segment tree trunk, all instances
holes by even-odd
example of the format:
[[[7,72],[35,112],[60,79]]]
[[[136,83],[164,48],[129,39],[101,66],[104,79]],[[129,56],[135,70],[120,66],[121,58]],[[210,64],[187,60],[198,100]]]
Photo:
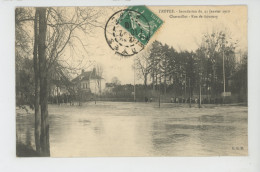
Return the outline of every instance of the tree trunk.
[[[41,148],[41,156],[50,156],[49,135],[49,131],[48,110],[48,74],[46,66],[46,57],[45,53],[46,45],[45,46],[46,36],[47,25],[46,20],[46,8],[38,8],[39,14],[39,44],[38,49],[40,72],[39,79],[40,77],[40,94],[41,114],[41,134],[40,138]]]
[[[35,140],[36,150],[39,154],[40,152],[40,131],[41,123],[39,107],[39,69],[38,52],[38,11],[37,9],[35,13],[34,28],[34,50],[33,54],[34,66],[35,87],[35,100],[34,104],[35,108]]]
[[[155,80],[155,78],[154,74],[155,76],[154,63],[154,57],[152,57],[152,82],[153,92],[155,89],[155,82],[154,84]]]
[[[57,85],[56,87],[57,93],[56,100],[56,104],[59,105],[59,90]]]
[[[167,90],[165,89],[167,89],[166,86],[167,86],[166,83],[166,71],[164,74],[164,93],[165,95]],[[166,70],[166,69],[165,68],[165,70]]]
[[[213,68],[213,78],[212,81],[213,81],[213,84],[212,84],[212,90],[211,90],[213,92],[213,95],[214,97],[213,98],[215,98],[216,97],[216,79],[215,78],[216,77],[216,68],[215,68],[215,64],[213,64],[212,68]],[[212,93],[211,94],[212,94]],[[211,95],[212,96],[212,95]]]
[[[152,87],[154,92],[155,88],[155,83],[154,85],[155,80],[154,77],[155,79],[154,75],[154,71],[153,70],[152,77]]]
[[[158,82],[158,78],[157,75],[158,75],[156,70],[155,81],[155,87],[156,85],[155,89],[157,89]]]
[[[163,58],[165,58],[164,69],[164,94],[166,94],[167,89],[166,91],[167,87],[166,89],[167,86],[166,83],[167,85],[166,81],[167,75],[166,77],[167,68],[166,57]]]

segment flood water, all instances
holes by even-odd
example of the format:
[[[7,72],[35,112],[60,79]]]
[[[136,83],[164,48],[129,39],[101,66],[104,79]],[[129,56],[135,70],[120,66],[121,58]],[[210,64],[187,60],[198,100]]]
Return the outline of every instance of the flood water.
[[[57,105],[49,105],[50,135],[50,149],[52,157],[75,157],[98,156],[208,156],[231,155],[247,155],[248,146],[247,141],[247,107],[241,106],[229,106],[205,107],[200,109],[196,107],[189,108],[188,105],[164,104],[159,109],[157,104],[153,103],[104,102],[91,103],[86,103],[81,106]],[[32,113],[28,113],[18,110],[16,115],[16,128],[17,132],[16,136],[19,142],[35,147],[34,140],[34,117]]]

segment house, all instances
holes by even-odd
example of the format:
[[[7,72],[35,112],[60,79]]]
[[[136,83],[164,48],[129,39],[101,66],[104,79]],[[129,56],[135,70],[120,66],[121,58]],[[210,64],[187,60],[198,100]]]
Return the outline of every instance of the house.
[[[102,82],[103,78],[97,74],[95,67],[92,71],[86,71],[82,70],[81,74],[76,77],[70,81],[68,76],[66,76],[62,70],[54,70],[56,71],[51,73],[51,78],[49,94],[49,101],[52,103],[59,103],[78,100],[83,101],[87,100],[92,99],[94,95],[101,95],[102,91],[105,87],[105,82]]]
[[[76,77],[72,80],[73,86],[74,84],[74,89],[78,91],[78,92],[82,92],[84,94],[90,94],[101,95],[102,93],[102,91],[105,87],[104,82],[101,82],[105,79],[98,75],[95,68],[94,67],[92,71],[86,71],[82,70],[81,74]]]

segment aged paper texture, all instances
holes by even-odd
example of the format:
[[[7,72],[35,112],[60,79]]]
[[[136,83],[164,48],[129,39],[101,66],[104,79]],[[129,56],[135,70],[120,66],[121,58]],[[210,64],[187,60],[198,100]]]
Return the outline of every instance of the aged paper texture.
[[[146,157],[169,156],[248,156],[248,128],[247,61],[248,57],[247,28],[247,6],[172,6],[70,7],[16,7],[15,12],[15,67],[16,101],[16,157],[108,157],[142,156]]]

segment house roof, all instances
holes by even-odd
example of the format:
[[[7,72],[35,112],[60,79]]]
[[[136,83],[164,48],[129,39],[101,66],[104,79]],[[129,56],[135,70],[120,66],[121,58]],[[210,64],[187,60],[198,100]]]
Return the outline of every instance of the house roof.
[[[73,79],[72,78],[72,82],[76,83],[82,81],[84,81],[92,79],[103,79],[101,76],[97,75],[95,71],[82,71],[82,73]]]

